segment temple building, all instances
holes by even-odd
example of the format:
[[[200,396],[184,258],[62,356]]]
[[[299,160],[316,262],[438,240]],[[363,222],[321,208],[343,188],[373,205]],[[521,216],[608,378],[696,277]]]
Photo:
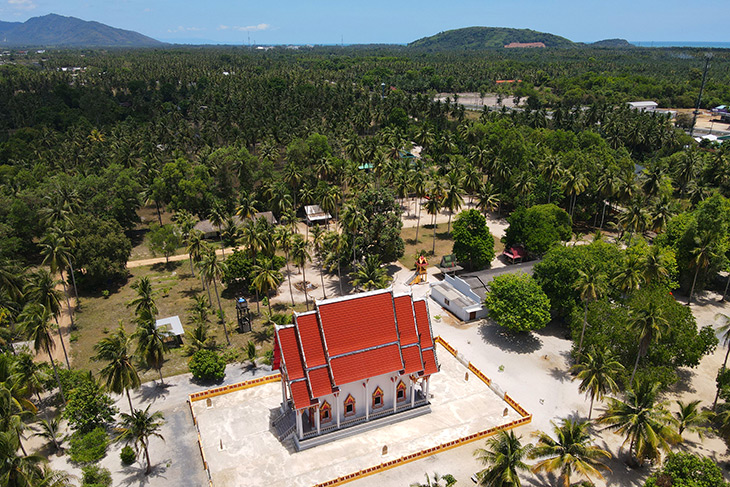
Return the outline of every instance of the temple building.
[[[282,375],[282,417],[288,417],[298,450],[309,439],[331,434],[333,439],[349,429],[355,432],[376,427],[380,424],[429,412],[429,378],[438,368],[426,299],[414,300],[410,294],[395,294],[391,288],[331,299],[316,301],[314,311],[294,314],[293,325],[276,326],[276,338],[274,368],[280,368]]]

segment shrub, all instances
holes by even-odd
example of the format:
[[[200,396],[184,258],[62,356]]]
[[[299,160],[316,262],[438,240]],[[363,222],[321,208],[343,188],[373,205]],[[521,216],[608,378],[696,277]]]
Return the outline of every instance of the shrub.
[[[92,463],[102,459],[106,455],[109,439],[106,430],[100,426],[87,433],[83,433],[78,431],[71,436],[69,453],[72,461],[78,463]]]
[[[97,382],[88,376],[67,392],[67,403],[62,416],[67,419],[72,429],[85,433],[110,422],[117,410],[114,406],[114,402],[109,395],[103,392]]]
[[[122,449],[120,453],[120,459],[124,465],[130,465],[136,461],[137,455],[135,451],[131,446],[125,445]]]
[[[214,351],[205,349],[196,351],[189,362],[189,369],[194,378],[201,380],[221,380],[225,375],[225,368],[226,364],[225,360]]]
[[[111,472],[106,468],[100,467],[97,465],[92,465],[82,468],[83,475],[82,478],[82,483],[81,487],[111,487],[112,483]]]

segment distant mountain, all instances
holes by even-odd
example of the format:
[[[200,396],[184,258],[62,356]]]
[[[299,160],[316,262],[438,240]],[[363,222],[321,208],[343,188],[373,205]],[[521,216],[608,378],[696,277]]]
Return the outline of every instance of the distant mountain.
[[[527,29],[520,29],[493,27],[468,27],[439,33],[435,35],[419,39],[409,44],[407,47],[431,50],[470,50],[500,48],[511,44],[515,47],[538,47],[535,43],[542,43],[546,47],[571,48],[579,45],[563,37]],[[519,46],[519,44],[534,44],[531,46]]]
[[[78,47],[151,47],[163,45],[161,42],[136,32],[115,28],[93,21],[86,21],[73,17],[67,17],[53,14],[31,18],[24,22],[0,22],[0,46],[4,47],[13,46],[36,46],[40,47],[53,46]]]
[[[624,39],[614,38],[616,39],[610,39],[602,40],[592,43],[588,44],[588,46],[593,47],[616,48],[631,48],[635,46]]]

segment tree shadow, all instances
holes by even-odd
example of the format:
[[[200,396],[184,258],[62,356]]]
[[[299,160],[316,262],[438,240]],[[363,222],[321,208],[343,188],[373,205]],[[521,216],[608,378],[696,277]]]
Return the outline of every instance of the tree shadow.
[[[570,382],[572,381],[573,377],[569,370],[562,369],[557,367],[553,367],[549,372],[550,376],[552,377],[561,383]]]
[[[669,388],[668,392],[672,394],[691,393],[696,393],[696,390],[693,386],[693,380],[697,373],[693,370],[688,368],[680,368],[675,370],[678,378]]]
[[[138,486],[144,486],[149,484],[152,478],[167,479],[164,474],[165,474],[169,466],[172,462],[172,458],[167,459],[152,465],[151,472],[147,475],[145,475],[145,469],[144,460],[139,460],[135,465],[127,466],[124,470],[130,473],[121,481],[123,485],[129,486],[133,485]]]
[[[513,333],[488,320],[487,320],[480,326],[479,331],[484,341],[496,346],[504,351],[509,352],[523,354],[533,353],[542,348],[542,340],[533,333]]]
[[[166,263],[164,262],[157,263],[152,265],[151,269],[156,272],[170,272],[175,270],[181,267],[183,261],[171,261]]]
[[[142,384],[136,391],[135,399],[145,402],[154,402],[159,399],[164,398],[169,395],[169,389],[174,386],[168,383],[160,384],[155,381],[152,381]]]

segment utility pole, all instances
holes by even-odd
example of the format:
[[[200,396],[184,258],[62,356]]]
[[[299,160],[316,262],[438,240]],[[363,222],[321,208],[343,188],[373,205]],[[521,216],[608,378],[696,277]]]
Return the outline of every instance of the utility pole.
[[[709,62],[712,57],[712,53],[705,53],[705,63],[702,80],[701,86],[695,109],[693,113],[693,120],[689,135],[692,137],[693,135],[697,117],[700,112],[700,108],[703,92],[705,85]]]

